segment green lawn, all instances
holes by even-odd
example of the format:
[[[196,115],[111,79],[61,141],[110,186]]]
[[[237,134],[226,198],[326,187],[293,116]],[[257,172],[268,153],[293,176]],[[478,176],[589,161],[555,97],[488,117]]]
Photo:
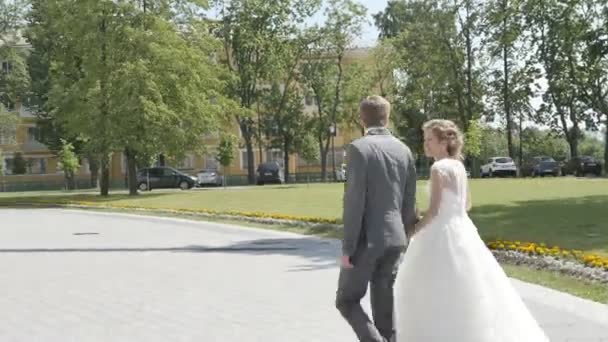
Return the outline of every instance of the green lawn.
[[[608,179],[578,179],[567,177],[561,178],[473,180],[471,186],[474,208],[471,215],[484,239],[508,239],[524,241],[544,242],[550,245],[555,244],[565,248],[578,249],[608,256]],[[307,185],[251,187],[224,190],[156,191],[131,198],[124,194],[118,194],[104,199],[91,193],[67,194],[59,192],[0,194],[0,204],[9,204],[18,200],[62,199],[66,197],[86,201],[107,202],[119,205],[133,205],[150,208],[201,209],[255,211],[302,216],[337,218],[341,215],[343,184],[313,184]],[[419,205],[424,209],[427,203],[426,182],[419,182]]]
[[[537,284],[546,287],[565,292],[580,297],[592,300],[601,303],[608,303],[608,286],[597,283],[593,283],[562,275],[558,273],[544,270],[538,270],[522,266],[503,264],[502,266],[506,273],[509,277],[518,279],[525,282]]]

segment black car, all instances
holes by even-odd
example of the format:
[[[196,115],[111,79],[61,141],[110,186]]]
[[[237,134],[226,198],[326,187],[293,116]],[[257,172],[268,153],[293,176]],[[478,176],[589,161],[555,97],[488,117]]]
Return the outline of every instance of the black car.
[[[165,188],[178,188],[185,190],[192,188],[196,185],[196,178],[169,167],[154,167],[152,168],[146,168],[139,170],[137,176],[138,188],[142,191]]]
[[[284,174],[283,170],[280,165],[276,162],[267,162],[259,165],[257,169],[257,185],[272,184],[284,184]]]
[[[579,156],[571,159],[562,165],[562,175],[566,175],[571,174],[581,177],[590,174],[600,176],[602,172],[602,164],[594,158],[590,156]]]
[[[550,175],[554,176],[558,176],[560,171],[559,165],[553,158],[546,156],[538,156],[530,159],[526,162],[522,168],[522,172],[523,176],[533,176],[531,177]]]

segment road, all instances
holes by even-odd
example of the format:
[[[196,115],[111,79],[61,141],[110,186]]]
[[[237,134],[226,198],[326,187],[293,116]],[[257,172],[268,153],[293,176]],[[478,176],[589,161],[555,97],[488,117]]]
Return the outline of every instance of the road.
[[[337,241],[221,224],[120,214],[54,209],[1,209],[0,215],[0,342],[23,341],[135,341],[274,342],[354,342],[355,338],[333,305],[338,271],[336,263],[339,249]],[[580,341],[608,341],[608,307],[537,286],[514,281],[517,288],[553,342]]]

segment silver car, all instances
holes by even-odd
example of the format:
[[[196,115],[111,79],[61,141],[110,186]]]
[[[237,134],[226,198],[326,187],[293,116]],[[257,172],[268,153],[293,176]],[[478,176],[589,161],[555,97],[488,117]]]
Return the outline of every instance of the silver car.
[[[216,170],[201,170],[197,175],[197,182],[199,186],[211,185],[214,186],[221,186],[223,183],[223,176],[219,174],[220,173]]]

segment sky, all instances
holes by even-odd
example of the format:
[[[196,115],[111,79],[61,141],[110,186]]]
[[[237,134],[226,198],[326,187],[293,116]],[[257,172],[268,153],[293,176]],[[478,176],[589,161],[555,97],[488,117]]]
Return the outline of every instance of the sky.
[[[373,15],[385,9],[387,5],[388,0],[355,0],[360,4],[367,8],[367,14],[366,21],[363,25],[363,31],[360,37],[355,40],[354,45],[358,47],[367,47],[374,46],[377,40],[378,34],[379,32],[373,23]],[[324,9],[322,9],[307,21],[306,25],[312,25],[316,24],[321,25],[325,22]],[[217,9],[211,9],[208,14],[212,17],[217,17],[219,14]]]
[[[361,36],[355,40],[355,45],[359,47],[367,47],[375,45],[379,32],[373,22],[373,15],[385,9],[387,5],[388,0],[358,0],[357,2],[361,4],[367,8],[367,15],[366,22],[363,26],[363,31]],[[324,21],[323,11],[319,11],[315,16],[310,19],[310,23],[322,24]]]

